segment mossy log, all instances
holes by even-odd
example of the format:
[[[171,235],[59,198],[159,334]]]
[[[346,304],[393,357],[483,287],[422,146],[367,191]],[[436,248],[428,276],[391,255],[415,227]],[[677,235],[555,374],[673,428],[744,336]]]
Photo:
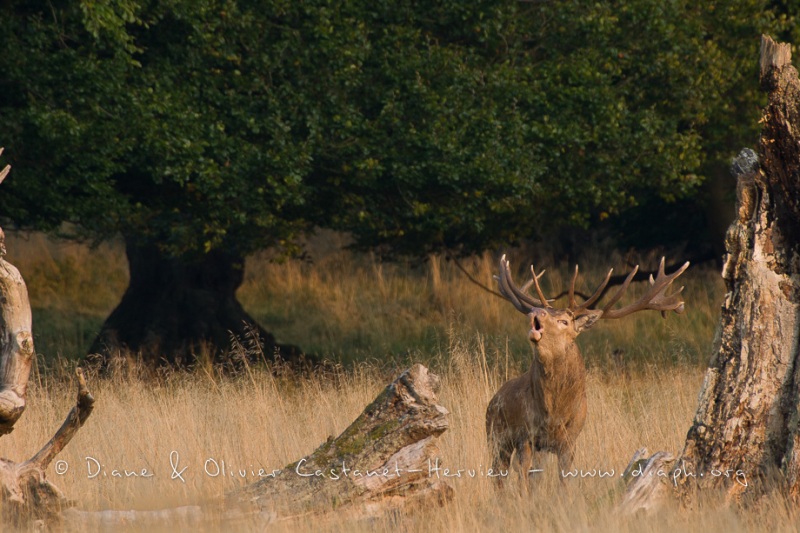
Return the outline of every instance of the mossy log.
[[[265,478],[229,495],[228,502],[277,517],[349,509],[358,514],[369,515],[416,502],[443,502],[450,497],[453,489],[431,472],[439,462],[436,438],[448,428],[447,410],[437,403],[438,377],[421,364],[415,364],[389,385],[342,434],[335,438],[331,437],[311,454],[287,466],[274,478]]]
[[[698,490],[717,492],[725,502],[738,502],[753,500],[776,488],[800,502],[800,288],[800,102],[800,78],[791,63],[790,45],[780,44],[765,36],[761,46],[761,86],[768,94],[758,155],[747,149],[734,161],[733,172],[737,179],[737,213],[726,236],[727,253],[722,273],[728,289],[723,306],[713,353],[699,397],[698,407],[682,451],[673,463],[661,466],[671,474],[666,478],[636,478],[628,493],[677,496],[685,506],[692,503]],[[626,498],[625,511],[653,506],[646,498]],[[666,482],[669,491],[645,486]]]
[[[312,453],[288,465],[278,472],[230,493],[222,500],[203,505],[151,511],[118,511],[84,512],[70,509],[66,515],[70,523],[80,530],[120,525],[211,524],[229,526],[241,522],[257,526],[313,515],[315,520],[336,517],[367,518],[416,505],[442,504],[452,497],[453,490],[436,471],[442,467],[436,438],[448,429],[448,411],[436,402],[440,379],[421,364],[415,364],[387,386],[337,438],[330,437]]]

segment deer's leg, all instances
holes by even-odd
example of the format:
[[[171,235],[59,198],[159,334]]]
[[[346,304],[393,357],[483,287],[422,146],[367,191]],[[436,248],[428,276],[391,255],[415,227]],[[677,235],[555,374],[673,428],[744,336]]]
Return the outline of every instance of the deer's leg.
[[[492,438],[490,441],[493,454],[492,468],[498,487],[502,487],[504,479],[508,475],[512,454],[514,450],[513,442],[508,439],[499,438]]]
[[[531,442],[526,438],[521,438],[516,444],[517,458],[517,466],[521,476],[526,477],[532,466],[533,456],[533,452]]]
[[[523,490],[527,492],[530,488],[531,477],[530,472],[533,462],[533,450],[531,441],[525,437],[520,437],[516,444],[516,468]]]
[[[570,469],[574,458],[574,442],[570,442],[562,447],[558,452],[558,464],[560,472],[559,473],[560,478],[563,482],[565,478],[564,473]]]
[[[510,467],[511,457],[514,447],[508,444],[504,444],[503,446],[499,447],[493,461],[493,469],[495,472],[508,471]]]

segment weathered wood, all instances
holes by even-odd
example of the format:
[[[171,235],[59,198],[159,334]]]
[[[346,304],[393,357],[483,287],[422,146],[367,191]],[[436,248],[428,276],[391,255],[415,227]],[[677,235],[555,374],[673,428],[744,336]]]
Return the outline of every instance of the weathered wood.
[[[659,452],[649,457],[647,448],[641,448],[636,452],[623,473],[623,479],[632,480],[618,508],[621,513],[629,515],[639,512],[649,513],[659,509],[669,495],[667,486],[664,482],[664,475],[672,476],[672,467],[675,457],[667,452]]]
[[[4,259],[6,254],[5,235],[0,227],[0,436],[11,432],[15,423],[23,413],[26,406],[26,395],[29,376],[34,354],[32,332],[32,319],[26,285],[18,269]],[[5,179],[11,168],[7,165],[0,173],[0,184]],[[4,148],[0,148],[1,155]]]
[[[779,72],[783,67],[791,64],[791,45],[787,43],[777,43],[769,37],[764,35],[761,40],[760,57],[760,78],[763,83],[772,79],[771,72]]]
[[[800,188],[800,153],[798,149],[800,121],[800,80],[790,61],[790,48],[763,37],[762,42],[762,85],[770,89],[760,144],[760,169],[752,165],[738,176],[738,216],[729,230],[726,280],[730,289],[723,304],[718,337],[693,424],[688,433],[681,459],[693,472],[704,473],[703,478],[683,476],[678,484],[688,488],[719,487],[731,498],[737,498],[747,490],[757,492],[767,488],[766,483],[796,469],[793,448],[793,436],[797,434],[798,400],[798,329],[800,325],[800,217],[797,192]],[[746,487],[742,479],[708,475],[712,470],[740,472],[749,478]],[[795,481],[791,489],[794,494],[800,488]]]
[[[11,168],[10,165],[6,165],[1,171],[0,169],[0,185],[9,173]],[[0,146],[0,154],[1,156],[5,148],[1,147]]]
[[[31,327],[32,321],[26,285],[18,270],[4,259],[6,252],[4,231],[0,227],[0,436],[11,432],[15,423],[22,414],[25,408],[27,385],[34,354]],[[11,168],[7,165],[0,173],[0,184],[6,178]],[[4,148],[0,147],[0,156]]]
[[[360,515],[369,515],[416,502],[443,502],[451,497],[452,489],[438,475],[431,475],[430,467],[440,465],[436,438],[448,428],[447,410],[437,403],[436,393],[439,387],[439,378],[417,363],[390,384],[340,436],[329,439],[311,454],[287,466],[274,478],[266,478],[228,495],[228,503],[281,517],[349,509]]]
[[[741,154],[733,168],[737,181],[737,215],[726,236],[727,254],[722,274],[728,289],[723,306],[712,358],[705,377],[693,423],[688,432],[683,450],[672,468],[680,468],[674,490],[684,503],[690,502],[698,489],[713,489],[721,492],[727,502],[739,501],[746,496],[756,497],[775,487],[785,487],[795,500],[800,500],[800,365],[798,361],[800,333],[800,165],[800,81],[791,61],[790,47],[762,37],[761,84],[769,93],[759,148],[760,165],[755,162],[752,151]]]
[[[5,251],[5,236],[0,227],[0,436],[9,433],[25,409],[27,386],[34,353],[31,325],[31,314],[26,285],[18,270],[4,259]]]
[[[87,388],[82,369],[77,369],[77,396],[76,403],[55,435],[41,450],[30,459],[21,463],[17,463],[6,459],[0,459],[0,506],[6,518],[18,523],[23,523],[33,520],[60,520],[59,513],[72,504],[57,487],[47,480],[46,470],[50,463],[74,436],[92,412],[94,400]]]
[[[258,526],[277,521],[285,521],[313,514],[315,521],[333,517],[367,518],[416,504],[441,504],[451,498],[453,490],[436,469],[443,468],[435,439],[448,428],[447,410],[437,403],[438,377],[422,365],[415,364],[387,386],[353,423],[336,438],[331,437],[308,456],[288,465],[273,477],[268,477],[229,493],[225,499],[203,505],[148,511],[117,511],[85,512],[70,508],[64,515],[67,522],[79,529],[107,528],[124,524],[140,526],[174,524],[223,524],[227,527],[240,523]]]
[[[69,503],[59,489],[47,480],[45,472],[51,461],[66,445],[83,424],[92,411],[94,400],[88,390],[82,370],[77,369],[78,391],[76,404],[52,439],[35,455],[29,460],[19,463],[6,459],[0,459],[0,509],[5,522],[21,524],[34,520],[44,520],[57,519],[59,514]],[[34,355],[34,349],[31,325],[31,312],[26,285],[18,270],[2,258],[6,253],[4,232],[0,227],[0,436],[9,433],[25,410],[27,386]],[[0,172],[0,183],[6,177],[10,168],[8,166]]]

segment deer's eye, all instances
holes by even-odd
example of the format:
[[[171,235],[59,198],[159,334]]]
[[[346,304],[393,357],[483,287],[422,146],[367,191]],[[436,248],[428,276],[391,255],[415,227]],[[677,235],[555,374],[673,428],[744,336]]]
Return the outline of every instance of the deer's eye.
[[[568,326],[568,322],[565,320],[558,320],[559,325]]]

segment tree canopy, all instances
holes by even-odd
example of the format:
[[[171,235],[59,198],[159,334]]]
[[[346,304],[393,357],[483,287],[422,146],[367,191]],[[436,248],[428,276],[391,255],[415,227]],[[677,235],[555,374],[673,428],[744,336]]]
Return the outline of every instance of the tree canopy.
[[[472,251],[534,235],[545,225],[585,224],[613,215],[652,196],[670,200],[691,194],[702,180],[703,162],[746,140],[757,107],[752,98],[756,35],[777,23],[763,2],[741,0],[723,5],[692,2],[506,2],[500,1],[344,2],[139,1],[5,2],[0,9],[3,18],[0,105],[7,159],[17,167],[0,201],[1,214],[24,226],[51,229],[68,220],[86,235],[102,238],[119,232],[182,257],[224,247],[243,253],[284,244],[315,225],[348,230],[365,246],[385,245],[402,252],[421,253],[448,247]],[[730,116],[746,105],[749,116]]]
[[[586,226],[641,208],[694,196],[710,166],[756,138],[756,49],[759,33],[789,27],[791,8],[759,0],[735,0],[723,3],[649,0],[618,2],[463,0],[371,1],[118,0],[34,1],[9,0],[0,4],[0,111],[4,157],[16,168],[0,196],[0,215],[21,227],[63,231],[98,240],[121,233],[126,240],[132,283],[92,347],[121,346],[153,353],[179,350],[192,357],[190,344],[212,338],[219,346],[251,320],[234,298],[242,277],[242,256],[262,248],[292,249],[297,237],[319,226],[349,232],[357,246],[419,257],[434,251],[470,253],[553,233],[564,226]]]

